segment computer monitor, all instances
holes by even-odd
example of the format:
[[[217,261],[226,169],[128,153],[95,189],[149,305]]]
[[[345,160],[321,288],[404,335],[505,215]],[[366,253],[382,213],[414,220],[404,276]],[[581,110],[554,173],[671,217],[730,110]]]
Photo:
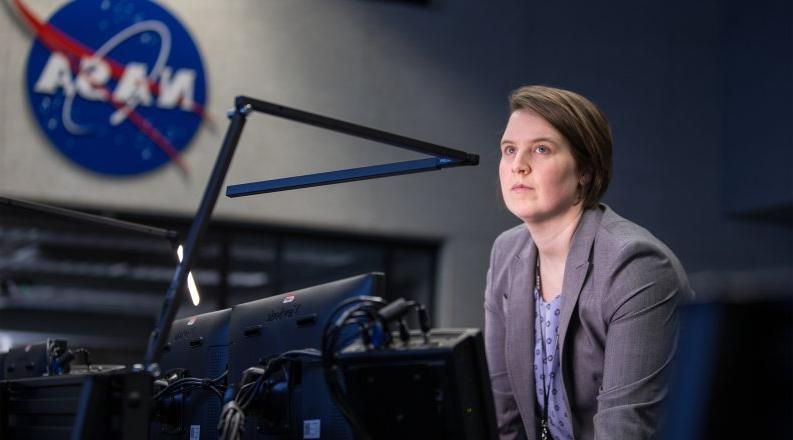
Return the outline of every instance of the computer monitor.
[[[287,351],[307,348],[320,349],[325,325],[336,305],[345,299],[362,295],[384,296],[384,275],[380,273],[369,273],[259,300],[233,306],[229,335],[231,343],[229,363],[231,383],[238,383],[242,377],[243,371],[252,366],[261,366],[271,358]],[[348,423],[331,399],[325,381],[321,362],[303,364],[289,375],[289,389],[285,389],[287,378],[283,377],[285,383],[269,396],[270,403],[260,402],[246,417],[244,439],[258,439],[329,438],[342,440],[353,438]]]
[[[172,325],[168,342],[165,346],[159,363],[163,377],[167,378],[169,373],[184,377],[215,379],[221,376],[227,369],[229,353],[229,326],[232,310],[229,308],[177,320]],[[198,388],[174,396],[170,399],[160,399],[159,414],[160,421],[152,423],[151,439],[209,439],[218,438],[217,430],[222,404],[217,395],[209,389]]]
[[[136,372],[123,369],[114,369],[109,371],[24,378],[0,381],[0,439],[52,440],[57,439],[100,439],[135,440],[147,438],[148,424],[151,407],[152,376],[145,372]]]
[[[5,356],[4,365],[4,379],[16,379],[45,376],[52,376],[62,374],[68,371],[68,363],[65,367],[56,361],[57,357],[67,352],[68,345],[65,339],[48,339],[41,342],[28,344],[11,348]]]
[[[407,344],[400,341],[398,335],[390,347],[372,350],[357,342],[342,350],[338,360],[342,373],[345,391],[343,396],[371,438],[386,440],[416,439],[449,440],[496,440],[498,436],[490,379],[485,354],[482,332],[477,329],[432,329],[426,337],[420,331],[411,331]]]

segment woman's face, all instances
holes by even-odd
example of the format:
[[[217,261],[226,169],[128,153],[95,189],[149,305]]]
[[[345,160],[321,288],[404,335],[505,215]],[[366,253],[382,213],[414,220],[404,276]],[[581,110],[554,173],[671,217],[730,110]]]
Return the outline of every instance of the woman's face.
[[[501,141],[501,158],[499,170],[502,194],[509,211],[527,223],[540,223],[547,220],[562,216],[578,205],[578,187],[580,180],[569,143],[557,130],[538,114],[528,109],[518,109],[511,114]]]

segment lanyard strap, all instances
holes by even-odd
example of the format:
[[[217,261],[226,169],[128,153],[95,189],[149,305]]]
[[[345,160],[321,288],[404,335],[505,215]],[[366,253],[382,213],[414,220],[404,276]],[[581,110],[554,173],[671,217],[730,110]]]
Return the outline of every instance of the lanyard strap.
[[[542,372],[542,380],[543,386],[544,404],[542,418],[542,423],[547,426],[548,418],[549,394],[549,388],[546,384],[546,373],[545,369],[541,364]],[[538,296],[542,300],[542,290],[540,272],[540,259],[538,255],[537,260],[535,274],[535,284],[537,288]],[[547,360],[547,353],[545,349],[545,342],[546,340],[544,332],[544,322],[540,322],[541,341],[543,360]],[[539,310],[538,313],[544,313],[544,310]],[[547,321],[547,317],[545,317],[545,321]],[[540,301],[541,306],[543,301]]]

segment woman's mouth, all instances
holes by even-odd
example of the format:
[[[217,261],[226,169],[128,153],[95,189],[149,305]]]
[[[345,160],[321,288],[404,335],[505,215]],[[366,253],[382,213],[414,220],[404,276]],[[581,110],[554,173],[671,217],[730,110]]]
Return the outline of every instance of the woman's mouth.
[[[516,184],[512,186],[511,190],[519,192],[524,191],[532,190],[535,189],[531,187],[523,184]]]

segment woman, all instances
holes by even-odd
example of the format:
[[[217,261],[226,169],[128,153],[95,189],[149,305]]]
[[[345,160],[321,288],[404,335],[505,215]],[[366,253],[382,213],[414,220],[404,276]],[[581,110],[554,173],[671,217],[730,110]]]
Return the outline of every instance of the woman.
[[[606,439],[635,439],[652,437],[657,427],[659,405],[666,392],[666,376],[675,345],[678,303],[693,297],[684,270],[672,252],[651,234],[599,202],[611,179],[611,136],[607,121],[598,108],[587,99],[570,91],[529,85],[513,92],[510,98],[511,114],[501,141],[500,184],[506,207],[524,223],[501,234],[493,245],[485,295],[486,348],[501,438]]]

